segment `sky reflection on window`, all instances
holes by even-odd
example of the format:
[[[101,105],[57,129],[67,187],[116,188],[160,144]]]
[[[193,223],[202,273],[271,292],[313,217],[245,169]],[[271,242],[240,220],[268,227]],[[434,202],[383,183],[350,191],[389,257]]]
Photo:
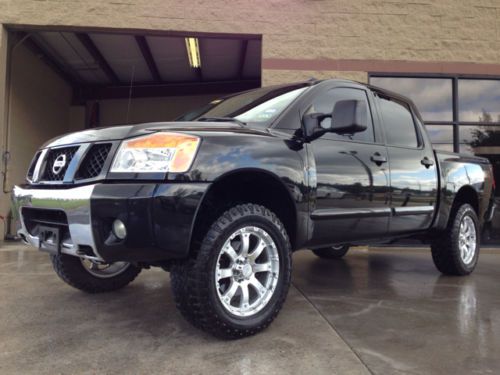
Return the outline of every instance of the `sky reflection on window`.
[[[500,122],[500,81],[490,80],[468,80],[460,79],[458,82],[458,95],[459,101],[458,105],[459,111],[459,118],[460,122],[482,122],[486,123],[493,122]]]
[[[370,77],[370,83],[374,85],[400,94],[408,97],[413,100],[422,116],[425,121],[452,121],[453,117],[452,106],[452,83],[451,79],[434,78],[411,78],[389,77]]]

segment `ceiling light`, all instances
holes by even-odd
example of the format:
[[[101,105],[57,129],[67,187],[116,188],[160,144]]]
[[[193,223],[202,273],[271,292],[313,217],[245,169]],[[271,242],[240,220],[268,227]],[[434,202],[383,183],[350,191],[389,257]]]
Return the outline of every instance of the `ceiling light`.
[[[198,38],[191,37],[187,37],[186,39],[185,37],[186,47],[187,51],[190,65],[193,68],[201,68],[201,62],[200,55]]]

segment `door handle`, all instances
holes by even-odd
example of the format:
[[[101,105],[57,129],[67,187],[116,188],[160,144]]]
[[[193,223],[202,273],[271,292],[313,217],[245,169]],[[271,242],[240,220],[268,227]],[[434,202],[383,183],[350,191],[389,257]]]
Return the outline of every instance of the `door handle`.
[[[387,158],[379,153],[377,152],[371,156],[370,160],[380,166],[382,164],[387,162]]]
[[[433,165],[434,165],[434,161],[428,158],[429,157],[425,157],[421,160],[421,164],[425,166],[427,168],[428,168]]]

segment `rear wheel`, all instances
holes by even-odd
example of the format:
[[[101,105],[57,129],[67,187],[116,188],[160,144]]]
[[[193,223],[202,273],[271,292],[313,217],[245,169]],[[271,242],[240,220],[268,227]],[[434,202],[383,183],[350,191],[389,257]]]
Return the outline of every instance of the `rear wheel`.
[[[50,255],[54,270],[60,278],[69,285],[76,288],[89,293],[96,293],[112,291],[120,289],[124,287],[134,280],[141,271],[141,268],[135,266],[127,262],[117,262],[106,264],[94,262],[89,260],[64,254]]]
[[[444,274],[461,276],[470,274],[476,267],[478,260],[480,247],[479,226],[477,216],[473,208],[468,204],[463,204],[453,211],[447,229],[432,243],[431,248],[434,263],[437,269]]]
[[[173,267],[171,273],[173,293],[180,311],[189,322],[215,336],[234,339],[252,335],[266,328],[275,319],[283,304],[289,288],[291,273],[291,252],[289,240],[283,225],[275,215],[265,207],[253,204],[246,204],[233,207],[218,218],[211,227],[193,259]]]
[[[350,247],[347,245],[337,245],[339,246],[334,246],[326,248],[314,249],[312,250],[315,255],[321,258],[326,259],[339,259],[343,257],[348,251]]]

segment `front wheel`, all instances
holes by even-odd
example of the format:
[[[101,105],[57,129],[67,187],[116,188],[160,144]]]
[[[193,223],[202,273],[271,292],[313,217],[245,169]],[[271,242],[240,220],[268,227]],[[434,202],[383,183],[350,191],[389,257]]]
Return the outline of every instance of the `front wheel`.
[[[113,291],[124,287],[134,280],[141,271],[141,268],[135,266],[127,262],[117,262],[108,264],[104,264],[73,256],[64,254],[50,255],[54,270],[61,279],[69,285],[73,287],[89,293],[97,293]]]
[[[312,250],[315,255],[321,258],[326,259],[339,259],[343,257],[347,253],[349,249],[349,245],[337,245],[339,246],[334,246],[326,248],[314,249]]]
[[[435,265],[438,270],[444,274],[461,276],[470,274],[475,268],[478,262],[480,243],[478,218],[473,208],[468,204],[463,204],[453,211],[447,229],[431,244],[432,257]]]
[[[192,259],[173,267],[171,273],[173,294],[180,311],[186,319],[196,326],[218,337],[234,339],[252,335],[265,329],[275,318],[283,305],[290,284],[291,272],[291,246],[283,225],[277,217],[265,207],[253,204],[245,204],[233,207],[220,216],[212,225],[205,237],[200,248]]]

